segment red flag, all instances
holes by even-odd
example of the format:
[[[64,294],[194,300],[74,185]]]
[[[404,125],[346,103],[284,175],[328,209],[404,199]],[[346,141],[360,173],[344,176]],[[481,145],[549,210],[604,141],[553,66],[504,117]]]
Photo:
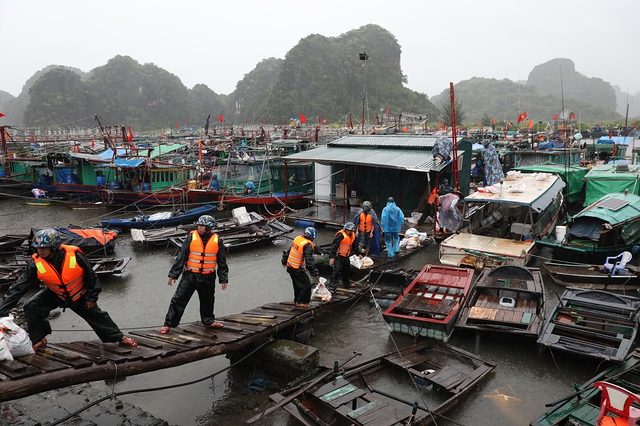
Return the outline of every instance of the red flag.
[[[402,132],[408,132],[409,130],[408,126],[406,126],[402,128]]]
[[[198,156],[199,160],[202,160],[202,139],[199,139],[198,144],[199,153]]]
[[[189,120],[187,116],[186,121],[186,126],[189,126]]]
[[[327,120],[325,119],[323,119],[323,124],[326,124],[327,122]]]
[[[386,113],[387,115],[390,114],[390,110],[391,109],[387,108]]]
[[[0,117],[4,117],[6,115],[0,112]]]
[[[529,119],[529,123],[528,125],[529,129],[532,129],[533,127],[533,123],[531,119]]]
[[[517,120],[518,123],[522,122],[526,117],[527,119],[527,114],[525,110],[522,114],[520,114]]]
[[[95,146],[95,142],[93,138],[90,139],[91,143],[91,147],[94,148]]]
[[[497,124],[497,120],[495,119],[493,119],[493,124]]]
[[[570,115],[569,119],[570,118],[571,119],[575,119],[575,113],[571,112]]]
[[[557,114],[553,116],[553,120],[557,120],[558,119],[558,115]]]
[[[616,154],[616,144],[614,143],[612,151],[611,156],[615,156]]]
[[[128,131],[129,129],[128,142],[132,142],[133,138],[133,134],[131,129],[129,125]]]
[[[307,120],[304,114],[302,113],[300,113],[300,121],[301,123],[305,123]]]
[[[176,123],[176,129],[180,129],[180,124],[178,123]]]
[[[223,114],[221,114],[218,119],[220,121],[218,122],[223,122],[224,120]]]

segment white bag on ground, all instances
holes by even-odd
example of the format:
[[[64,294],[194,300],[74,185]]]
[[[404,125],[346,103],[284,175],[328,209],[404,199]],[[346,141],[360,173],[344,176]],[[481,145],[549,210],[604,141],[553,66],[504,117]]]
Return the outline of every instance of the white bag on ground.
[[[327,302],[331,300],[331,295],[330,291],[326,287],[326,279],[320,276],[319,281],[316,287],[312,291],[311,300],[316,300],[327,301]]]
[[[32,343],[26,331],[14,323],[13,316],[9,316],[0,318],[0,330],[2,330],[10,352],[13,357],[18,357],[33,354],[35,353],[32,347]]]
[[[5,337],[4,332],[3,333],[0,329],[0,362],[5,360],[12,361],[14,359],[10,352],[8,344]]]
[[[355,267],[358,269],[362,269],[364,265],[363,261],[361,260],[359,256],[354,254],[355,255],[351,255],[349,259],[350,261],[350,265]]]

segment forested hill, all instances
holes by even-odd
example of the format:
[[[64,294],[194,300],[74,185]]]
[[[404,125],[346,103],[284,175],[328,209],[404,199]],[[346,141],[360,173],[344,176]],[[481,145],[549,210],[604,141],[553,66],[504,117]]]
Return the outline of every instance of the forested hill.
[[[12,116],[11,125],[43,126],[73,122],[98,114],[114,124],[126,124],[141,130],[161,129],[190,118],[192,124],[203,125],[209,113],[216,121],[221,114],[229,122],[240,124],[248,122],[288,123],[290,118],[304,114],[313,123],[318,117],[332,124],[351,112],[357,117],[361,117],[363,94],[366,89],[370,116],[374,116],[381,109],[396,112],[412,110],[425,114],[432,106],[425,95],[406,89],[403,84],[406,80],[400,67],[400,46],[393,35],[378,25],[367,25],[334,38],[310,34],[288,52],[284,60],[271,58],[262,61],[238,83],[235,91],[227,96],[217,94],[204,85],[196,85],[192,90],[184,86],[178,77],[152,64],[140,64],[128,56],[115,56],[106,65],[93,69],[86,81],[74,70],[56,67],[43,73],[31,85],[27,85],[19,97],[4,103],[5,114]],[[367,61],[360,61],[359,54],[365,52],[369,55]]]
[[[370,119],[387,110],[392,114],[412,111],[421,115],[430,115],[429,123],[439,122],[449,99],[449,89],[428,100],[427,95],[406,88],[407,80],[401,69],[401,48],[394,36],[382,27],[371,24],[332,38],[314,34],[302,39],[282,58],[268,58],[261,61],[237,83],[236,89],[229,95],[217,94],[206,85],[198,84],[191,89],[187,88],[178,77],[153,64],[141,64],[129,56],[117,56],[86,74],[77,69],[52,65],[38,72],[27,81],[18,97],[0,91],[0,110],[7,116],[0,119],[0,124],[36,126],[71,125],[91,125],[87,120],[97,114],[112,124],[126,124],[138,131],[158,130],[187,122],[202,126],[210,113],[213,125],[222,114],[226,123],[285,123],[304,114],[310,122],[345,123],[343,119],[350,113],[357,119],[361,118],[364,95],[366,91],[366,115]],[[570,59],[554,59],[533,69],[525,83],[521,84],[505,79],[472,78],[455,84],[456,98],[464,124],[490,123],[494,120],[515,122],[520,112],[525,111],[531,120],[545,122],[562,113],[563,93],[565,112],[574,111],[582,122],[622,121],[619,89],[598,78],[588,78],[580,74]],[[640,115],[632,107],[630,117]],[[359,59],[366,52],[367,60]]]

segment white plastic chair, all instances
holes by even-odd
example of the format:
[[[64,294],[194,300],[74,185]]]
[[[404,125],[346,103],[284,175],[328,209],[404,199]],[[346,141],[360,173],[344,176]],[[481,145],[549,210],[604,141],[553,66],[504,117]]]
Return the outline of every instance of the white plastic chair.
[[[602,381],[594,382],[595,387],[601,389],[601,398],[600,411],[596,421],[596,426],[600,426],[605,415],[611,413],[622,418],[627,419],[627,426],[634,426],[640,418],[640,409],[632,406],[632,402],[640,403],[640,396],[637,395],[621,387],[614,384]]]
[[[607,257],[605,262],[603,266],[605,272],[615,276],[616,273],[620,274],[620,273],[624,274],[626,266],[626,264],[632,260],[632,253],[628,251],[625,251],[617,256],[611,257]]]

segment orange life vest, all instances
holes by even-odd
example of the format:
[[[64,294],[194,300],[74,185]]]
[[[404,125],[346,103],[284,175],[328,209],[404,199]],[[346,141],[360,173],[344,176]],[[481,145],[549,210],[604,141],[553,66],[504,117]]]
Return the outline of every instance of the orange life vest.
[[[201,237],[197,231],[191,231],[191,241],[186,263],[186,269],[193,272],[205,275],[214,273],[217,263],[217,256],[219,249],[217,233],[212,235],[205,246]]]
[[[366,233],[370,233],[373,228],[373,219],[372,215],[361,212],[360,217],[358,225],[358,231]]]
[[[302,235],[300,235],[294,239],[290,249],[289,254],[287,261],[287,266],[296,269],[300,269],[304,264],[304,248],[307,244],[311,244],[312,250],[314,247],[312,241],[308,239]]]
[[[61,249],[65,250],[65,256],[60,273],[48,262],[37,254],[33,254],[32,258],[36,266],[38,279],[44,283],[46,287],[54,292],[60,299],[65,300],[69,298],[74,302],[78,300],[85,293],[84,282],[84,269],[77,263],[76,252],[83,252],[78,247],[66,245],[61,245]]]
[[[338,249],[338,255],[342,257],[349,257],[350,255],[351,247],[355,239],[355,233],[349,236],[345,230],[340,230],[334,235],[337,236],[342,233],[343,237],[340,243]]]

